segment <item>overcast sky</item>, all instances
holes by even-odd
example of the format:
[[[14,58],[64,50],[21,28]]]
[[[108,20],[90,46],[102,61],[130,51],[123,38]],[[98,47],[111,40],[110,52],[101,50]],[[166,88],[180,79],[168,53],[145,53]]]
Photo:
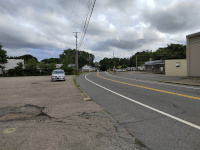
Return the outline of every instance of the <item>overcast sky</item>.
[[[88,28],[87,32],[82,45],[80,49],[91,53],[95,55],[95,60],[98,61],[105,57],[113,57],[113,51],[115,56],[116,57],[130,57],[139,51],[150,50],[156,51],[160,47],[164,47],[171,43],[186,44],[186,35],[198,32],[200,32],[200,0],[97,0],[94,9]],[[6,51],[8,56],[20,56],[26,54],[30,54],[36,57],[40,60],[53,57],[54,58],[58,57],[62,53],[64,49],[75,48],[75,40],[74,33],[75,31],[80,32],[84,21],[87,8],[86,8],[88,0],[0,0],[0,42]],[[78,34],[78,40],[80,40],[81,34]]]

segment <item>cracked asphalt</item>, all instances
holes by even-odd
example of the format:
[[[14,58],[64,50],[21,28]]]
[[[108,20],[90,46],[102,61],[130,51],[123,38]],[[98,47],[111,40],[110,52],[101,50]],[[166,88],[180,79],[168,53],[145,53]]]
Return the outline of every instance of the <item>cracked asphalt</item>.
[[[139,140],[135,139],[132,134],[128,131],[98,104],[93,101],[84,101],[82,100],[85,96],[75,85],[73,81],[74,76],[66,76],[66,81],[51,82],[50,76],[37,76],[35,77],[4,77],[0,78],[0,150],[7,150],[17,149],[24,150],[68,150],[106,150],[104,149],[113,150],[124,149],[128,150],[137,149],[146,149]]]
[[[143,148],[154,150],[193,150],[199,149],[200,145],[200,105],[200,91],[198,86],[192,86],[160,83],[159,80],[176,81],[180,79],[179,77],[166,77],[162,75],[155,75],[136,72],[137,73],[119,73],[111,74],[103,72],[99,73],[91,73],[82,75],[77,78],[77,82],[84,91],[96,102],[102,107],[124,128],[143,146]],[[190,122],[193,125],[189,125]]]

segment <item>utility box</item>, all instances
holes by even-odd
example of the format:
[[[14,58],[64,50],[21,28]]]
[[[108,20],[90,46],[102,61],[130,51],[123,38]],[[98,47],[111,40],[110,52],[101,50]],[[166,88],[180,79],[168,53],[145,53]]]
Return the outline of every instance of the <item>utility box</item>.
[[[197,33],[196,33],[189,35],[186,36],[187,42],[187,49],[186,53],[187,59],[187,76],[200,77],[200,32],[199,32]]]

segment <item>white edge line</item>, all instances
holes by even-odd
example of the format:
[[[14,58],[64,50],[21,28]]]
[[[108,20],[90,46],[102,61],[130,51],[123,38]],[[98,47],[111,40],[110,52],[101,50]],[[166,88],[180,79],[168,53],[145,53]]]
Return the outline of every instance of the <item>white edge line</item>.
[[[200,88],[197,88],[193,86],[182,86],[174,84],[164,83],[154,82],[145,80],[141,80],[128,78],[121,77],[109,74],[109,73],[105,71],[105,72],[107,75],[115,77],[129,80],[133,80],[143,82],[149,83],[160,84],[172,86],[175,86],[184,88],[188,88],[197,90],[200,89]]]
[[[118,93],[113,91],[98,84],[92,81],[87,78],[87,75],[88,75],[91,73],[87,74],[85,75],[85,79],[94,84],[108,91],[117,95],[126,99],[142,106],[154,111],[166,116],[173,119],[188,125],[195,128],[200,130],[200,126],[198,126],[192,123],[186,121],[177,117],[173,116],[169,114],[154,108],[144,104],[132,99]]]

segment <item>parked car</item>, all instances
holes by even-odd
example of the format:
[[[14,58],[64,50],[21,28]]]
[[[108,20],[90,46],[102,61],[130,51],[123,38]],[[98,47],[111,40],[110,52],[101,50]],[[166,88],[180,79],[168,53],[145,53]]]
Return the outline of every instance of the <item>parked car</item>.
[[[136,67],[132,67],[132,71],[136,71]]]
[[[131,71],[131,67],[127,67],[126,69],[127,71]]]
[[[65,74],[64,70],[60,69],[55,69],[57,70],[53,70],[51,78],[52,81],[62,80],[65,81]]]

